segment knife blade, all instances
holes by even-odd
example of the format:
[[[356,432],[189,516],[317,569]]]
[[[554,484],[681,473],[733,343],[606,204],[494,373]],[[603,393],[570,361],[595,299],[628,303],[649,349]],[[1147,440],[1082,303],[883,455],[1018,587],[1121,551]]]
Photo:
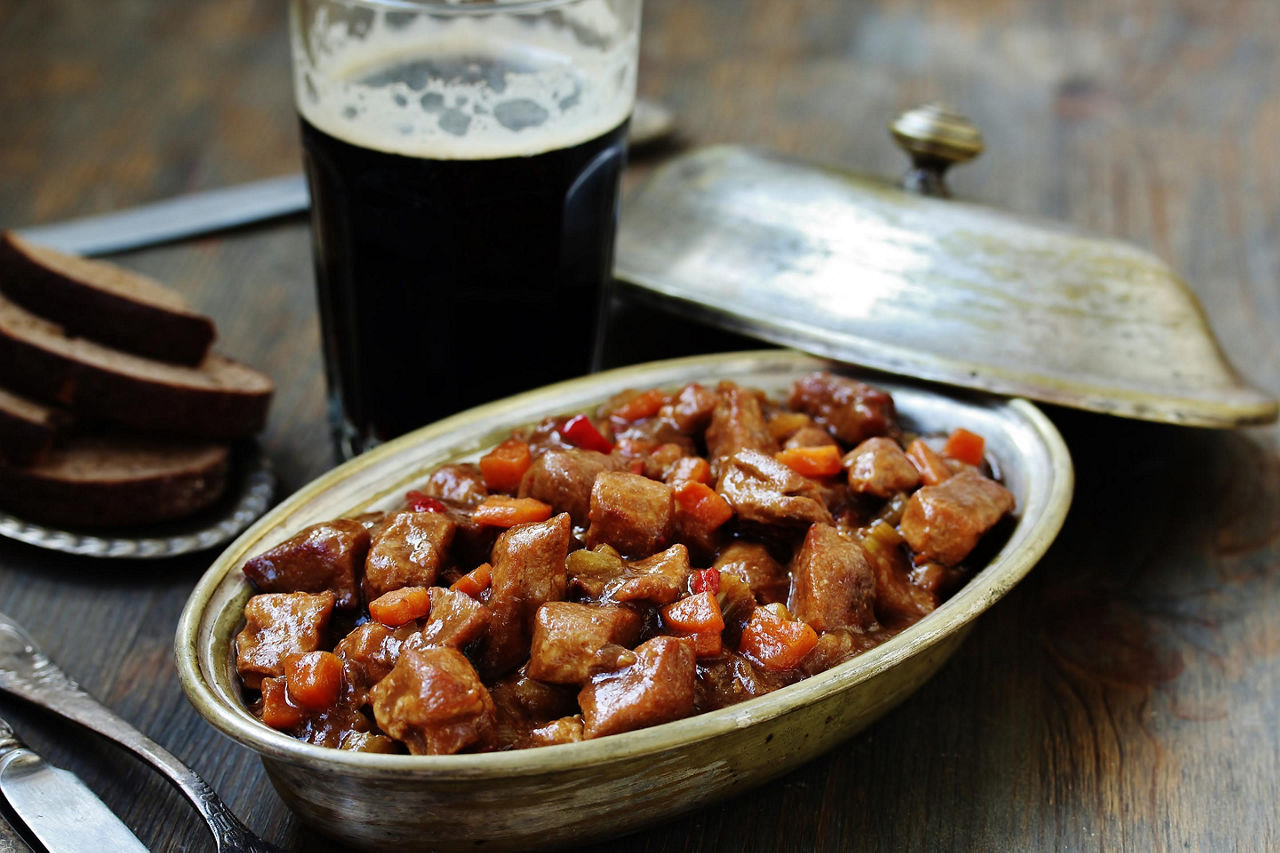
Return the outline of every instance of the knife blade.
[[[73,773],[50,765],[20,742],[9,725],[0,719],[0,793],[36,839],[52,853],[100,853],[105,850],[147,853],[147,849],[118,817]]]
[[[205,234],[306,211],[310,203],[307,185],[303,174],[292,174],[229,187],[197,192],[118,211],[63,222],[17,229],[18,235],[34,243],[65,252],[87,256],[105,255]],[[657,102],[640,97],[635,104],[629,129],[629,143],[633,150],[663,139],[674,130],[675,118],[671,110]]]
[[[300,173],[223,188],[198,192],[110,213],[41,226],[18,229],[17,234],[33,243],[69,253],[89,256],[109,254],[235,227],[303,211],[309,207],[309,195],[304,177]]]

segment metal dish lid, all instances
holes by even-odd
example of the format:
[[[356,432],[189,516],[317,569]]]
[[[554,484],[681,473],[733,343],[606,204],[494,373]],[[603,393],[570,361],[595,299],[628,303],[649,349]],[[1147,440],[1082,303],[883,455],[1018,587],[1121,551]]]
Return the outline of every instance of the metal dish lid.
[[[724,328],[822,356],[919,378],[1136,419],[1221,428],[1274,421],[1278,402],[1246,384],[1226,360],[1193,293],[1158,257],[1122,242],[1088,236],[1062,226],[947,198],[945,169],[982,151],[981,135],[962,116],[933,105],[901,115],[889,129],[914,160],[902,186],[731,145],[694,150],[665,164],[623,206],[615,274],[643,294]]]

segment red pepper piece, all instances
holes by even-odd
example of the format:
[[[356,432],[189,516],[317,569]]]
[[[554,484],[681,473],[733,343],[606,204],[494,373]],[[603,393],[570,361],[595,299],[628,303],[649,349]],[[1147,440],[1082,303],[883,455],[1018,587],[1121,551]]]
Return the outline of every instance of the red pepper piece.
[[[608,454],[613,450],[613,446],[599,431],[589,418],[582,413],[567,420],[560,429],[562,436],[570,443],[577,447]]]
[[[416,490],[411,490],[406,493],[406,500],[411,511],[418,512],[430,512],[443,513],[447,512],[447,507],[442,501]]]
[[[703,570],[697,570],[693,573],[691,581],[691,588],[693,593],[709,592],[715,594],[719,592],[720,584],[720,575],[717,569],[712,568]]]

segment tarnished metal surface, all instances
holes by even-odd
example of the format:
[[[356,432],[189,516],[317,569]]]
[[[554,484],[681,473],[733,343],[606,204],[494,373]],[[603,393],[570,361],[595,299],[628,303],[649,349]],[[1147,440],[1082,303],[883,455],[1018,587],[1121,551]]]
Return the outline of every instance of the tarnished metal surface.
[[[1273,421],[1278,403],[1243,383],[1220,350],[1195,297],[1161,260],[1143,250],[975,205],[908,194],[880,181],[789,161],[737,147],[713,147],[694,152],[669,163],[628,200],[617,242],[618,277],[717,325],[824,356],[907,375],[1126,417],[1198,426],[1225,427]]]

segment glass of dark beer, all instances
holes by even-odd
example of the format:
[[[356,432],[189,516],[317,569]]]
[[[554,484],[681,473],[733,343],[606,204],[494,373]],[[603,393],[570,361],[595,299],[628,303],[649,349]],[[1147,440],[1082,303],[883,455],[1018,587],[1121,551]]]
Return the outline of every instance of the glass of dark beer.
[[[641,0],[291,0],[291,27],[296,95],[311,202],[314,256],[331,416],[338,453],[344,458],[465,407],[590,371],[594,365],[605,289],[611,275],[620,171],[624,165],[627,125],[634,102]]]

